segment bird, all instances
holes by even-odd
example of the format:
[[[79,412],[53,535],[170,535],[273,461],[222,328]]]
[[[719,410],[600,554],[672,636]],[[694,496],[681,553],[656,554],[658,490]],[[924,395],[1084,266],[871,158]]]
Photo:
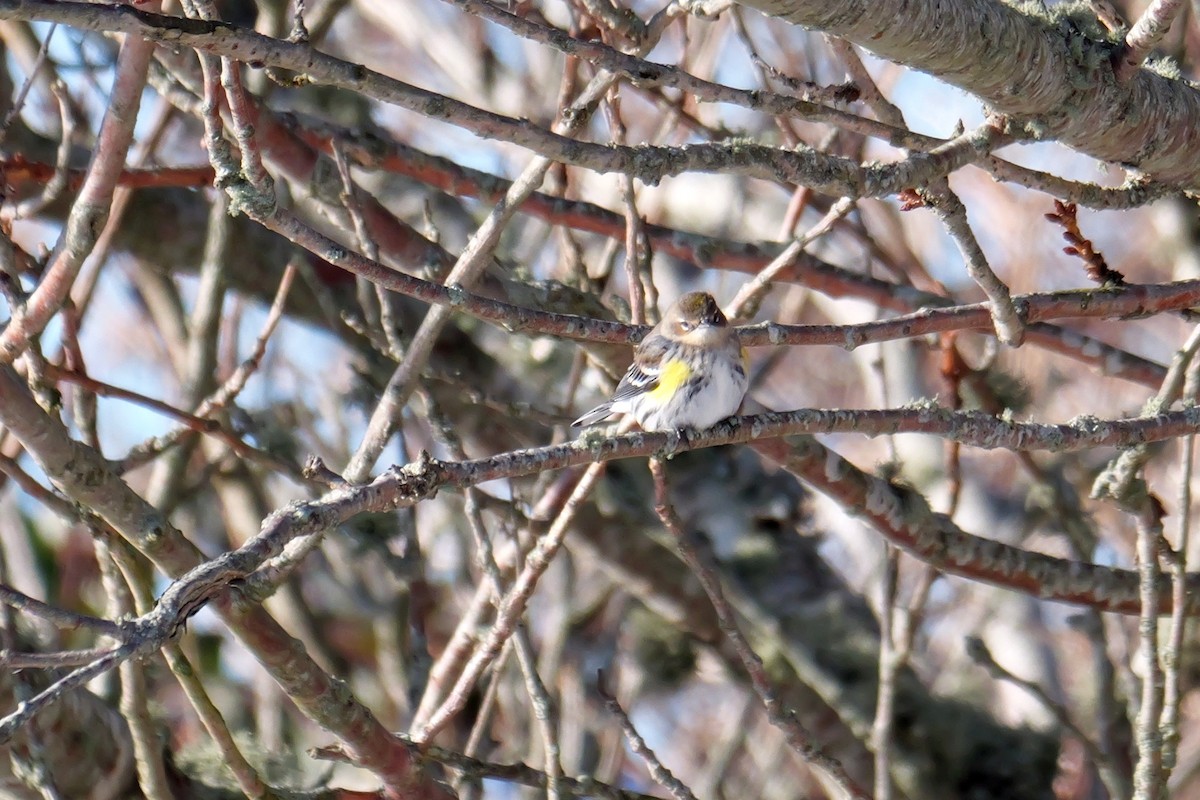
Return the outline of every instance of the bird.
[[[700,290],[683,294],[667,310],[661,319],[635,349],[633,362],[622,378],[610,399],[580,416],[572,425],[583,426],[598,423],[618,413],[631,415],[644,431],[667,431],[688,428],[707,428],[737,412],[748,389],[748,356],[713,296]]]

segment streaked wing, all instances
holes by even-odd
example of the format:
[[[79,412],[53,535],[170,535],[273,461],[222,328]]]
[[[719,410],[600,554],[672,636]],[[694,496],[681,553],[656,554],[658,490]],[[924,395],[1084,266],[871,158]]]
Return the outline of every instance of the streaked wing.
[[[635,361],[629,368],[619,383],[611,399],[614,403],[624,401],[653,390],[658,384],[658,370],[651,369]]]

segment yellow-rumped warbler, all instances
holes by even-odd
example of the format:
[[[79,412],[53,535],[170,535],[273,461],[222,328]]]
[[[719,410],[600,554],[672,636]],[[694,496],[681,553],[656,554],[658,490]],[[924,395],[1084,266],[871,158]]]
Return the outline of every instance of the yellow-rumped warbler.
[[[653,431],[708,427],[737,412],[747,390],[747,355],[714,298],[706,292],[690,292],[679,298],[635,350],[633,363],[619,383],[611,399],[581,416],[573,425],[587,425],[601,421],[616,413],[629,413],[644,430]]]

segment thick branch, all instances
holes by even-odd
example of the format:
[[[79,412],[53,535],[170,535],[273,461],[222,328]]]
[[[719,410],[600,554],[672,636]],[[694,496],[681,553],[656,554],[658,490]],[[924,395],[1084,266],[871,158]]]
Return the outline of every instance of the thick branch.
[[[12,367],[0,367],[0,421],[24,446],[60,490],[82,506],[96,513],[169,575],[179,578],[195,567],[191,580],[179,581],[165,592],[154,614],[167,614],[169,624],[155,629],[159,637],[167,635],[212,596],[212,586],[223,586],[230,571],[224,561],[205,562],[199,550],[120,478],[97,451],[71,438],[60,421],[41,410]],[[338,682],[320,669],[304,650],[261,606],[237,603],[227,595],[217,604],[229,625],[303,712],[339,738],[360,764],[378,774],[391,791],[407,796],[441,799],[448,795],[437,785],[420,775],[406,752],[398,748],[382,724]],[[298,519],[283,510],[267,523],[274,529],[310,526],[306,530],[320,530],[327,519],[316,513]],[[111,658],[95,663],[95,675],[138,653],[138,644],[125,643]],[[141,646],[151,649],[165,639],[144,639]]]
[[[851,508],[862,510],[888,540],[943,570],[1046,598],[1122,613],[1139,613],[1138,582],[1134,572],[1043,555],[966,533],[942,515],[933,513],[921,495],[863,472],[808,437],[783,442],[779,437],[802,432],[853,432],[875,435],[902,432],[933,432],[978,446],[1020,449],[1074,450],[1169,438],[1200,429],[1200,407],[1155,417],[1108,422],[1084,419],[1063,426],[1008,422],[982,414],[926,409],[857,412],[809,410],[732,418],[706,430],[585,437],[570,443],[513,451],[471,461],[439,461],[424,454],[420,460],[388,471],[367,485],[341,487],[325,497],[278,513],[264,523],[262,532],[241,548],[210,561],[166,592],[163,598],[191,596],[201,584],[210,589],[247,575],[300,534],[331,529],[358,513],[385,512],[418,504],[447,487],[466,488],[486,482],[609,460],[650,456],[667,457],[679,452],[727,444],[754,442],[755,448]],[[1200,595],[1190,595],[1189,613],[1200,613]],[[1163,591],[1163,604],[1169,606],[1169,592]],[[1189,583],[1200,582],[1199,574],[1189,577]]]
[[[1117,45],[1088,39],[1070,23],[1035,18],[997,0],[841,0],[741,0],[746,5],[797,24],[839,36],[882,57],[919,69],[976,95],[999,112],[1019,118],[1034,118],[1045,138],[1057,140],[1102,161],[1133,165],[1155,178],[1189,188],[1200,188],[1200,165],[1190,133],[1200,127],[1200,93],[1181,80],[1173,80],[1142,68],[1126,84],[1116,80],[1111,61]]]
[[[603,172],[623,172],[650,184],[686,172],[720,172],[802,185],[833,196],[882,197],[937,178],[985,157],[990,150],[1008,142],[1008,136],[989,124],[926,153],[918,153],[897,164],[862,164],[802,146],[788,151],[750,143],[700,143],[684,147],[620,146],[593,144],[557,134],[530,122],[489,112],[454,99],[398,81],[367,68],[318,51],[307,44],[277,40],[230,24],[152,14],[126,5],[108,6],[58,0],[0,0],[0,20],[14,19],[57,22],[85,30],[123,32],[157,42],[181,45],[224,58],[294,70],[313,83],[339,87],[435,119],[457,125],[479,136],[506,140],[559,162]]]

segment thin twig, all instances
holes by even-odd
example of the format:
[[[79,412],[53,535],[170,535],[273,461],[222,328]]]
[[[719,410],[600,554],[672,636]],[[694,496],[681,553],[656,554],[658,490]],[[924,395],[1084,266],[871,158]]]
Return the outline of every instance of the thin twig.
[[[1118,79],[1124,81],[1132,77],[1137,71],[1138,66],[1146,59],[1166,34],[1182,9],[1186,7],[1185,0],[1152,0],[1128,32],[1125,38],[1122,50],[1114,57]]]
[[[948,187],[931,200],[931,205],[960,249],[967,271],[987,296],[996,334],[1003,343],[1016,347],[1024,341],[1026,321],[1023,311],[1015,304],[1008,288],[993,271],[969,223],[966,207]]]
[[[851,211],[855,206],[854,201],[848,198],[842,198],[832,205],[829,211],[814,225],[803,234],[795,239],[774,259],[748,282],[742,286],[729,305],[728,314],[731,320],[741,321],[753,317],[757,312],[763,298],[771,289],[773,281],[777,279],[780,273],[794,265],[797,258],[809,245],[832,229],[833,225]]]
[[[170,644],[162,649],[167,663],[220,754],[223,761],[233,775],[243,793],[250,800],[265,800],[274,794],[262,780],[253,766],[247,761],[219,710],[212,701],[196,673],[195,667],[190,663],[180,647],[175,644]]]
[[[429,742],[466,703],[470,692],[484,671],[494,660],[503,645],[512,635],[539,580],[558,552],[578,508],[592,491],[604,470],[604,462],[596,462],[587,469],[548,530],[539,540],[528,556],[524,567],[499,606],[496,619],[485,641],[477,648],[445,700],[413,737],[418,742]]]
[[[967,654],[975,663],[982,667],[996,680],[1008,682],[1024,690],[1034,697],[1036,701],[1052,715],[1058,724],[1071,733],[1081,745],[1099,772],[1102,780],[1111,797],[1115,799],[1129,796],[1129,787],[1110,757],[1074,722],[1067,709],[1057,702],[1036,682],[1018,677],[995,661],[983,640],[977,637],[968,637],[966,644]]]
[[[400,416],[431,353],[434,343],[449,320],[453,308],[451,304],[435,306],[429,310],[406,350],[405,357],[390,379],[371,416],[366,433],[343,474],[347,481],[355,483],[364,481],[394,432]],[[472,286],[489,263],[501,235],[523,202],[538,188],[553,162],[547,154],[534,157],[472,236],[444,281],[444,287],[456,297]],[[566,138],[579,131],[588,121],[595,104],[616,80],[616,75],[601,73],[595,77],[568,108],[563,110],[552,134]],[[639,52],[647,52],[658,41],[657,37],[639,42]]]
[[[53,652],[20,652],[9,650],[0,650],[0,666],[13,670],[26,669],[57,669],[87,665],[100,658],[112,654],[113,648],[98,648]]]
[[[100,634],[118,637],[122,636],[124,629],[122,624],[105,619],[90,616],[55,607],[30,597],[5,584],[0,584],[0,603],[20,610],[51,622],[56,626],[64,629],[71,630],[83,628],[95,631]]]
[[[1135,480],[1151,456],[1149,449],[1144,443],[1121,451],[1093,481],[1092,497],[1110,497],[1121,503],[1136,503],[1137,486]],[[1161,414],[1179,400],[1183,392],[1189,367],[1200,348],[1200,326],[1195,326],[1184,344],[1175,353],[1167,373],[1157,393],[1143,405],[1142,416],[1149,417]]]
[[[632,323],[641,325],[647,323],[646,308],[646,297],[643,281],[652,282],[652,276],[642,274],[642,253],[640,245],[644,238],[642,221],[637,208],[634,179],[623,173],[618,176],[618,184],[625,210],[625,271]],[[605,115],[615,144],[624,144],[626,139],[626,129],[621,117],[618,85],[613,87],[604,106]]]
[[[900,552],[884,542],[883,549],[883,578],[880,589],[881,597],[879,617],[880,628],[879,675],[875,714],[871,734],[871,747],[874,753],[874,800],[890,800],[894,796],[891,776],[893,740],[894,712],[897,674],[902,663],[896,644],[894,620],[896,616]]]
[[[1168,781],[1177,763],[1180,738],[1179,720],[1182,695],[1181,670],[1184,654],[1184,638],[1187,620],[1181,610],[1187,589],[1186,578],[1187,556],[1190,537],[1193,465],[1195,436],[1186,436],[1183,441],[1180,457],[1180,474],[1178,508],[1178,531],[1174,548],[1164,543],[1163,552],[1171,579],[1172,609],[1167,640],[1162,659],[1164,676],[1163,707],[1159,725],[1163,738],[1163,781]]]
[[[397,733],[396,740],[416,758],[441,764],[464,773],[474,779],[489,779],[544,789],[548,783],[545,774],[524,764],[501,764],[479,760],[436,745],[419,742]],[[590,778],[574,778],[564,777],[562,781],[565,789],[579,797],[595,796],[604,800],[656,800],[651,796],[605,784]],[[339,746],[315,748],[309,751],[314,758],[339,762],[354,762]]]
[[[519,663],[536,721],[542,737],[544,768],[547,778],[547,797],[556,800],[562,796],[561,780],[563,776],[557,727],[554,717],[554,704],[548,690],[538,673],[537,660],[527,626],[519,620],[510,641]],[[491,588],[498,610],[505,593],[503,579],[493,551],[491,538],[484,523],[479,503],[479,491],[469,488],[466,493],[465,513],[476,545],[478,561]],[[458,458],[465,458],[465,453],[449,425],[442,425],[447,435],[454,437],[447,443]],[[435,409],[430,401],[428,405],[432,413]]]
[[[839,761],[821,751],[793,713],[782,705],[761,661],[739,628],[735,612],[726,599],[718,577],[712,565],[704,561],[691,541],[669,499],[664,468],[661,459],[651,458],[650,465],[655,484],[655,510],[676,544],[684,561],[699,581],[718,616],[720,627],[737,654],[772,724],[781,730],[790,747],[812,768],[821,772],[848,796],[860,800],[869,800],[870,794],[856,784]]]
[[[246,443],[241,437],[223,427],[219,420],[199,416],[182,410],[162,401],[73,372],[47,363],[46,375],[49,379],[78,385],[99,396],[126,400],[159,413],[183,424],[182,431],[200,433],[214,437],[228,446],[234,453],[270,466],[274,470],[297,477],[302,475],[301,467],[287,462],[279,457]],[[144,463],[145,451],[139,451],[137,461],[129,464],[127,469]]]
[[[42,191],[36,196],[18,203],[12,213],[12,218],[17,219],[34,217],[57,199],[65,189],[68,183],[70,170],[69,163],[74,143],[75,129],[75,117],[70,108],[66,86],[56,79],[50,86],[58,103],[62,128],[62,138],[57,152],[53,175],[45,184]],[[54,30],[53,25],[43,41],[43,48],[48,45]],[[45,54],[39,51],[39,57]]]
[[[122,44],[115,69],[114,82],[86,178],[68,216],[41,281],[20,310],[14,309],[13,318],[0,334],[0,363],[9,364],[24,352],[31,340],[37,337],[62,306],[87,255],[94,245],[110,212],[116,182],[123,169],[132,140],[150,60],[156,45],[138,37],[128,37]],[[155,2],[149,6],[156,11],[160,3]]]
[[[121,682],[120,710],[129,727],[140,790],[150,800],[170,800],[175,796],[169,786],[158,729],[149,709],[149,683],[144,664],[134,659],[121,661],[118,668]],[[103,585],[107,598],[107,614],[116,619],[129,617],[136,611],[145,614],[153,605],[153,600],[146,589],[144,570],[127,551],[128,545],[118,538],[110,540],[107,536],[94,535],[93,540]]]
[[[26,76],[12,101],[12,105],[0,122],[0,144],[4,143],[13,123],[17,118],[24,107],[30,91],[39,77],[39,73],[46,62],[51,42],[58,27],[58,23],[52,23],[43,37],[31,67],[26,70]],[[65,141],[71,139],[64,128],[62,139]]]
[[[285,304],[297,271],[296,262],[290,261],[285,268],[271,306],[251,353],[215,391],[198,405],[194,416],[208,426],[216,424],[211,416],[228,407],[238,396],[254,373],[258,370],[266,351],[267,344],[282,317]],[[122,470],[127,471],[147,462],[165,449],[172,446],[193,429],[185,420],[185,426],[137,446],[122,461]],[[239,447],[227,440],[234,452],[239,452]],[[250,446],[242,444],[243,449]]]
[[[461,614],[454,630],[440,655],[430,669],[427,683],[411,722],[413,730],[422,727],[443,699],[442,692],[454,675],[460,674],[462,666],[470,655],[486,611],[490,605],[493,589],[488,583],[479,582],[468,606]]]
[[[696,800],[691,790],[668,769],[661,762],[637,730],[633,723],[616,698],[604,689],[605,676],[601,670],[598,674],[597,690],[604,702],[606,709],[617,718],[631,751],[645,762],[652,778],[663,787],[677,800]]]
[[[1139,617],[1139,650],[1143,662],[1141,699],[1136,728],[1138,755],[1134,776],[1134,800],[1158,800],[1164,785],[1162,731],[1159,726],[1163,708],[1163,672],[1159,657],[1158,620],[1160,597],[1160,547],[1162,543],[1162,517],[1164,512],[1156,499],[1150,496],[1137,517],[1137,548],[1139,581],[1142,611]]]
[[[449,306],[514,332],[534,332],[578,340],[629,343],[645,335],[647,328],[578,316],[534,310],[476,295],[457,287],[448,287],[398,272],[358,255],[313,229],[288,210],[276,209],[273,214],[258,219],[269,229],[293,241],[328,262],[398,292],[432,303]],[[783,326],[771,323],[740,329],[739,336],[745,345],[826,344],[853,347],[871,341],[910,337],[917,334],[965,329],[991,329],[994,325],[989,304],[979,304],[947,310],[933,309],[908,315],[905,319],[866,323],[854,326]],[[1169,284],[1079,290],[1034,296],[1040,303],[1024,297],[1013,299],[1027,324],[1047,319],[1113,317],[1200,306],[1200,281],[1181,281]],[[1083,343],[1081,336],[1027,326],[1027,333],[1040,344],[1107,367],[1116,374],[1129,373],[1132,379],[1156,383],[1161,379],[1161,371],[1155,367],[1150,378],[1145,369],[1121,366],[1137,360],[1124,353],[1115,367],[1107,362],[1115,350],[1093,340],[1085,344],[1098,352],[1089,358],[1081,347],[1067,346],[1064,337]],[[919,296],[940,305],[944,299],[880,282],[879,291],[870,297],[885,300],[888,308],[910,306],[904,295]]]

